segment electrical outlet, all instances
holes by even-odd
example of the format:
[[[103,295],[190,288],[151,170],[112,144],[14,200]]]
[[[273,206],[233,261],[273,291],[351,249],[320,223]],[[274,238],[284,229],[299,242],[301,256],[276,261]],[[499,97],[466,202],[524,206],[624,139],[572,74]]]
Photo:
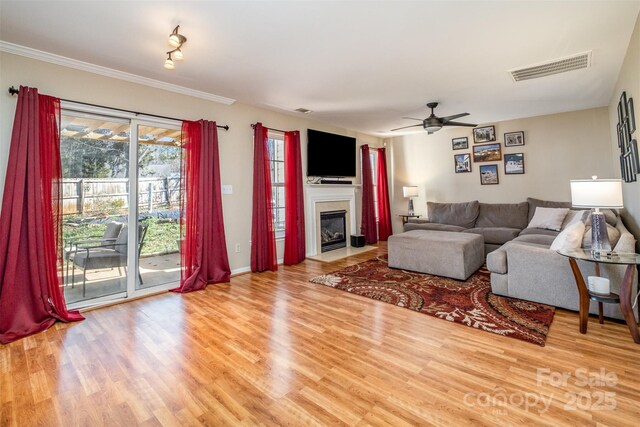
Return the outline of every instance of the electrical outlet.
[[[228,195],[233,194],[233,186],[231,185],[222,185],[222,194],[224,195]]]
[[[238,243],[236,243],[235,248],[235,253],[240,253],[240,244]]]

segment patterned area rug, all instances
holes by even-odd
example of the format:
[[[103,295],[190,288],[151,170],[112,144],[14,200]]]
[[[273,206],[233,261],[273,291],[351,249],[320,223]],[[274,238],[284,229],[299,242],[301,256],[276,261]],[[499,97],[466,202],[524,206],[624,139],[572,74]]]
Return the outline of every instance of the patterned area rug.
[[[547,305],[494,295],[490,289],[490,273],[483,267],[465,281],[389,268],[386,256],[382,256],[354,265],[332,273],[312,278],[311,282],[328,286],[406,308],[449,321],[459,323],[482,330],[544,346],[549,327],[553,319],[555,308]]]

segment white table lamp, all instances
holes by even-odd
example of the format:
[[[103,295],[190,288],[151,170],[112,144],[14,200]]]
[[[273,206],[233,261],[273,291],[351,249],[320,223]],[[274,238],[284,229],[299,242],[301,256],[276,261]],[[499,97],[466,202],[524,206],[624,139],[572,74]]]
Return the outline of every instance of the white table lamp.
[[[611,251],[611,246],[609,241],[605,218],[604,214],[599,209],[604,208],[617,209],[623,207],[622,181],[619,179],[599,179],[595,176],[588,180],[570,180],[572,205],[579,208],[596,208],[592,215],[592,244],[591,251],[595,256],[604,251]]]
[[[414,214],[413,200],[411,199],[414,197],[418,197],[418,187],[416,186],[403,186],[403,197],[409,199],[408,204],[408,215],[413,216]]]

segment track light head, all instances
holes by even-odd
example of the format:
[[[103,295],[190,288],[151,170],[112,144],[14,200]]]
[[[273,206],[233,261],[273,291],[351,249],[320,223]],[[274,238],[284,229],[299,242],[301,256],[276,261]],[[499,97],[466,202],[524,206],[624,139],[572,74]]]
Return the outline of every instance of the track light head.
[[[168,54],[168,58],[166,60],[163,67],[169,70],[173,70],[175,67],[175,65],[172,59],[171,55],[170,51]]]
[[[187,38],[178,32],[179,26],[178,24],[170,35],[168,41],[171,46],[178,48],[187,41]]]

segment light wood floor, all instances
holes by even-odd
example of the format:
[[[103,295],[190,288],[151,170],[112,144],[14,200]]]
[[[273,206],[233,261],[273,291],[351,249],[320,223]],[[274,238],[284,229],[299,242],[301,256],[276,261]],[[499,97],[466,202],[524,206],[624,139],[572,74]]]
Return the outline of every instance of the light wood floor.
[[[608,322],[601,326],[592,317],[587,335],[579,335],[577,314],[558,310],[545,348],[459,325],[309,282],[309,278],[385,253],[384,248],[330,264],[307,260],[297,267],[282,267],[278,273],[247,274],[232,278],[232,284],[212,285],[205,291],[182,295],[170,293],[88,312],[84,323],[56,324],[49,331],[0,348],[0,426],[58,425],[71,426],[243,425],[508,425],[637,425],[640,418],[640,345],[633,344],[626,325]],[[547,368],[551,374],[570,373],[566,387],[536,382],[537,369]],[[576,373],[608,372],[609,385],[580,386]],[[587,409],[598,403],[605,408],[615,403],[615,410],[564,409],[575,404],[573,396],[580,396],[578,406]],[[543,397],[551,402],[547,411],[539,400]]]

